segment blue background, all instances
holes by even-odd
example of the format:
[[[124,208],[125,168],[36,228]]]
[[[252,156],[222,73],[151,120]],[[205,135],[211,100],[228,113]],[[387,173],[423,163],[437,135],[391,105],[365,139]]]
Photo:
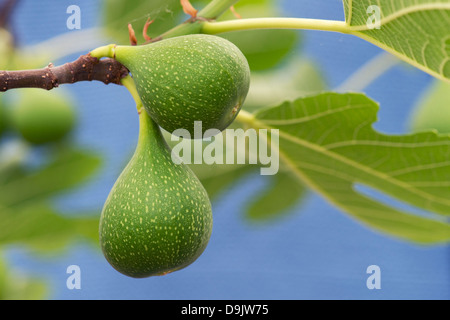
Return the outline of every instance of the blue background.
[[[213,203],[214,228],[211,240],[204,254],[190,267],[167,276],[144,279],[131,279],[118,273],[110,267],[97,248],[79,242],[62,254],[54,257],[34,255],[17,246],[9,247],[7,257],[15,271],[44,278],[50,284],[50,299],[450,299],[450,246],[421,246],[386,237],[364,227],[330,205],[318,195],[311,194],[288,215],[270,224],[256,225],[242,219],[246,201],[264,187],[268,180],[260,176],[252,176],[228,191]],[[58,200],[58,204],[71,214],[80,209],[99,210],[115,180],[134,149],[137,137],[137,121],[132,100],[124,88],[98,83],[78,83],[64,87],[72,92],[79,106],[79,124],[74,135],[78,144],[100,151],[104,157],[104,166],[96,179],[80,190]],[[375,125],[376,129],[388,133],[401,133],[407,130],[408,118],[416,100],[433,79],[423,72],[400,65],[390,70],[365,90],[367,95],[380,103],[379,121]],[[40,1],[22,0],[15,11],[14,24],[21,45],[31,45],[68,31],[66,27],[66,8],[75,3],[81,8],[83,29],[101,25],[99,14],[101,1]],[[331,88],[336,87],[364,63],[382,51],[376,47],[352,36],[316,31],[306,31],[302,51],[319,64]],[[342,0],[287,0],[279,2],[286,15],[299,17],[344,20]],[[81,267],[81,290],[69,290],[66,286],[66,268],[73,263]],[[366,287],[367,269],[371,264],[381,267],[381,290],[370,290]],[[54,62],[58,64],[75,59],[81,52]],[[104,39],[99,39],[99,45],[109,43]]]

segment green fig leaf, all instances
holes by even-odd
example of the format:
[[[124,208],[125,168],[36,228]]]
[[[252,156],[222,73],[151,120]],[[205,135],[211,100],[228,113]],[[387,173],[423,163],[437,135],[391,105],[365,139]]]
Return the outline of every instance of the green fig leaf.
[[[98,243],[98,215],[95,215],[87,213],[79,214],[75,217],[66,216],[53,209],[50,205],[43,202],[32,202],[32,203],[13,208],[11,207],[0,206],[0,219],[2,222],[0,225],[0,245],[14,244],[23,245],[41,252],[60,250],[66,246],[71,241],[83,239],[87,239],[94,243]]]
[[[64,191],[71,189],[90,178],[94,172],[98,169],[101,162],[98,156],[86,151],[76,150],[62,150],[50,162],[41,168],[25,170],[17,170],[13,178],[4,179],[0,179],[0,204],[4,206],[10,206],[21,205],[27,202],[41,200],[59,194]]]
[[[0,300],[42,300],[46,298],[48,294],[48,289],[46,284],[42,281],[33,277],[28,276],[12,270],[12,268],[7,264],[6,260],[2,254],[0,254]]]
[[[299,179],[294,176],[288,171],[281,171],[274,176],[270,176],[269,186],[249,203],[246,214],[249,219],[257,221],[271,221],[275,218],[278,218],[285,214],[289,213],[292,208],[302,200],[306,192],[306,189]]]
[[[448,83],[443,81],[435,80],[426,91],[422,98],[420,100],[413,113],[411,121],[411,130],[415,132],[433,129],[437,130],[440,133],[450,133],[450,83]]]
[[[378,104],[362,94],[349,94],[323,93],[257,111],[249,124],[256,128],[279,129],[279,158],[302,183],[320,194],[330,202],[363,224],[382,233],[402,239],[422,243],[450,242],[450,225],[444,221],[450,211],[449,189],[450,163],[448,156],[450,148],[450,136],[429,132],[407,135],[386,135],[373,130],[372,125],[376,120]],[[373,196],[359,191],[361,186],[370,188],[426,213],[420,214],[399,208],[396,204],[386,203]]]
[[[224,192],[237,183],[242,179],[256,170],[255,168],[250,165],[242,164],[244,165],[232,164],[213,164],[209,165],[205,164],[191,164],[190,167],[198,177],[208,193],[209,197],[213,200],[220,196]]]
[[[293,100],[299,97],[315,94],[325,91],[328,87],[326,80],[318,65],[310,59],[306,58],[297,58],[289,61],[285,66],[263,73],[253,73],[251,76],[251,86],[243,107],[247,111],[252,112],[264,107],[268,107],[280,104],[287,100]]]
[[[392,0],[381,0],[377,1],[367,0],[343,0],[347,25],[352,33],[376,45],[418,68],[442,80],[450,81],[450,30],[449,26],[450,16],[450,0],[406,0],[402,1]]]
[[[121,44],[129,44],[128,24],[130,23],[135,31],[139,43],[143,43],[145,40],[142,35],[142,31],[148,18],[154,21],[148,29],[147,35],[153,38],[174,27],[181,22],[184,14],[179,0],[151,0],[153,1],[141,0],[130,1],[124,0],[111,0],[103,2],[103,25],[108,36],[110,36],[114,42]]]
[[[0,62],[0,70],[4,70],[8,68],[9,66],[10,61],[13,57],[14,49],[13,40],[13,36],[10,31],[0,27],[0,55],[2,58]]]
[[[247,59],[251,70],[254,71],[260,71],[270,69],[278,66],[280,62],[284,60],[298,43],[298,31],[288,30],[275,30],[269,29],[267,30],[257,30],[241,31],[221,34],[221,36],[234,43],[243,52]]]
[[[289,57],[294,48],[298,46],[301,40],[300,33],[298,30],[277,29],[268,29],[266,30],[246,30],[220,34],[219,36],[223,37],[234,43],[243,53],[247,59],[252,72],[259,71],[263,71],[277,67]],[[277,5],[273,2],[265,3],[247,3],[246,1],[237,3],[242,5],[236,7],[236,11],[244,18],[267,17],[280,15]],[[223,14],[220,20],[233,19],[230,12]]]
[[[69,242],[79,239],[85,239],[98,243],[98,216],[88,212],[78,213],[76,217],[61,214],[50,205],[50,198],[72,189],[92,176],[101,162],[98,157],[86,151],[67,149],[63,148],[50,155],[50,160],[46,160],[46,164],[35,167],[17,163],[0,171],[0,221],[0,244],[20,244],[39,251],[53,251],[63,249]]]

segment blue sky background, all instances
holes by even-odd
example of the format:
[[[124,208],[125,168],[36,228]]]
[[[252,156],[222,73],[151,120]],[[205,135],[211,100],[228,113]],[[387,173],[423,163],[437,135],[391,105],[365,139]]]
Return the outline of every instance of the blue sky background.
[[[164,277],[133,279],[121,275],[110,267],[97,248],[78,243],[63,254],[56,257],[35,256],[18,247],[10,247],[7,252],[8,260],[16,271],[45,278],[51,289],[51,299],[450,299],[450,246],[419,246],[386,237],[364,227],[327,203],[319,195],[311,194],[289,214],[269,225],[253,225],[243,219],[243,211],[247,199],[264,188],[267,180],[260,176],[252,176],[230,190],[213,203],[214,229],[209,245],[201,257],[190,267]],[[95,149],[104,154],[105,164],[98,178],[81,190],[59,200],[58,204],[70,214],[80,209],[98,210],[102,205],[111,187],[134,148],[137,137],[137,121],[132,100],[125,89],[113,85],[107,86],[100,83],[79,83],[64,87],[72,92],[79,106],[79,123],[74,138],[81,145]],[[416,100],[431,82],[431,77],[423,72],[400,65],[386,73],[364,91],[367,95],[380,103],[379,121],[374,126],[384,133],[404,133],[408,127],[408,118]],[[305,31],[302,49],[304,54],[319,64],[331,88],[336,87],[364,63],[382,51],[376,47],[352,36],[316,31]],[[77,1],[22,0],[14,16],[14,22],[21,44],[35,44],[66,31],[66,7],[76,3],[82,10],[82,29],[99,25],[100,1],[87,0]],[[279,2],[286,16],[344,20],[342,0],[286,0]],[[73,263],[81,267],[82,290],[68,290],[66,286],[66,268]],[[381,290],[368,290],[366,286],[366,268],[372,264],[381,267]],[[79,57],[78,53],[53,63],[61,63]],[[107,40],[99,39],[100,46]]]

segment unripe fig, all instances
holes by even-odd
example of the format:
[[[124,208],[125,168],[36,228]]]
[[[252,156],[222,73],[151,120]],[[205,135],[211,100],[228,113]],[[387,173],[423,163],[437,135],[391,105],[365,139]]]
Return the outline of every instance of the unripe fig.
[[[227,40],[216,36],[200,34],[195,34],[170,38],[154,43],[138,46],[115,46],[115,58],[129,69],[135,81],[138,92],[146,109],[154,121],[167,131],[172,132],[177,129],[187,129],[194,138],[194,121],[202,121],[202,133],[211,128],[223,130],[235,119],[248,93],[250,80],[250,71],[246,58],[234,44]]]
[[[12,127],[27,141],[33,144],[43,144],[58,141],[67,135],[74,127],[76,117],[74,108],[69,100],[69,96],[65,93],[54,91],[47,91],[42,89],[26,88],[21,94],[12,107],[10,113]]]
[[[100,220],[99,233],[101,246],[106,259],[116,270],[130,277],[140,278],[166,274],[183,268],[194,262],[202,253],[206,247],[212,231],[212,214],[210,201],[204,188],[190,168],[183,164],[176,164],[172,161],[171,152],[158,126],[149,116],[145,110],[141,107],[139,136],[138,143],[134,154],[114,185],[105,203]]]

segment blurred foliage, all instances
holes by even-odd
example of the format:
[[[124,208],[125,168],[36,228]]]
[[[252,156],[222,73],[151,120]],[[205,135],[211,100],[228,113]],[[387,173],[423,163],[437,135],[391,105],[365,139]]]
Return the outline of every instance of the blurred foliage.
[[[242,31],[222,34],[221,36],[229,40],[238,46],[247,58],[251,71],[260,71],[270,69],[278,65],[292,50],[297,44],[298,40],[298,32],[290,30],[251,30],[249,31]]]
[[[148,36],[155,37],[178,24],[181,20],[183,13],[179,0],[155,0],[151,1],[143,0],[128,1],[124,0],[111,0],[103,2],[102,15],[103,13],[102,25],[113,42],[120,44],[129,44],[128,24],[131,24],[136,34],[138,40],[138,44],[143,43],[145,40],[142,35],[142,31],[148,18],[154,20],[147,32]]]
[[[328,89],[328,85],[319,67],[312,59],[303,57],[293,57],[287,60],[282,66],[264,73],[253,73],[251,77],[251,87],[244,105],[243,109],[250,112],[253,112],[259,109],[276,105],[288,100],[294,100],[300,97],[316,94]]]
[[[84,182],[94,174],[100,165],[99,158],[90,153],[77,150],[62,150],[50,156],[48,161],[45,165],[30,169],[20,165],[9,167],[7,171],[0,172],[0,219],[2,223],[0,227],[0,244],[16,243],[25,245],[42,250],[50,250],[59,249],[75,238],[82,236],[94,241],[97,239],[98,217],[92,215],[79,213],[74,217],[66,216],[54,209],[52,205],[52,199],[56,196],[77,186]]]
[[[278,66],[289,57],[300,44],[300,32],[297,30],[269,29],[267,30],[254,30],[238,31],[219,35],[229,40],[238,46],[247,58],[252,72],[268,70]],[[275,1],[241,1],[236,4],[236,10],[242,18],[268,17],[281,16]],[[233,13],[227,12],[218,20],[226,20],[233,19]]]
[[[46,298],[48,294],[48,289],[46,285],[42,280],[30,277],[26,275],[13,271],[11,267],[7,263],[0,250],[0,300],[41,300]]]
[[[7,129],[9,125],[9,121],[7,118],[7,111],[4,106],[4,104],[2,101],[2,95],[0,95],[0,138],[1,138],[3,134]]]
[[[68,214],[55,208],[54,201],[57,196],[65,194],[87,182],[97,171],[101,163],[99,158],[91,152],[73,148],[69,144],[69,148],[54,147],[52,152],[48,151],[43,165],[31,166],[21,159],[17,161],[16,156],[12,154],[13,161],[8,162],[9,157],[5,155],[5,146],[1,149],[0,154],[3,160],[0,165],[0,248],[6,249],[11,245],[19,246],[37,253],[58,253],[65,249],[70,243],[83,240],[94,245],[98,244],[98,212],[79,212]],[[20,276],[20,280],[8,281],[4,284],[0,278],[0,298],[5,299],[15,299],[42,298],[43,290],[43,284],[34,280],[27,280],[26,276]],[[0,271],[0,277],[11,278]],[[23,156],[28,157],[26,151]]]
[[[104,2],[104,13],[103,20],[107,33],[116,43],[129,44],[129,39],[127,27],[129,23],[133,26],[139,43],[145,42],[142,31],[148,18],[154,20],[146,33],[153,38],[174,27],[188,18],[181,8],[179,0],[160,0],[150,1],[142,0],[136,1],[113,0]],[[254,30],[252,31],[242,31],[219,35],[234,43],[240,48],[248,60],[252,71],[259,71],[271,69],[282,63],[299,44],[300,31],[286,30]],[[278,3],[274,0],[242,0],[235,5],[235,9],[242,18],[279,16]],[[199,10],[211,1],[206,0],[190,2]],[[230,10],[217,20],[237,19]]]
[[[279,218],[283,215],[292,211],[292,208],[303,198],[307,191],[307,190],[297,177],[289,171],[281,171],[270,178],[270,183],[268,183],[268,187],[250,200],[247,209],[248,218],[257,221],[271,221],[275,218]]]
[[[58,253],[75,241],[83,241],[98,244],[98,212],[79,212],[68,214],[55,207],[55,198],[80,187],[94,176],[100,167],[101,163],[99,156],[91,151],[85,150],[75,145],[70,134],[76,124],[74,120],[75,104],[68,91],[58,89],[49,92],[39,89],[18,89],[0,94],[0,252],[7,250],[9,246],[15,245],[39,254]],[[0,256],[0,300],[21,299],[45,299],[50,291],[44,282],[10,270],[5,258]],[[6,30],[0,30],[0,50],[2,54],[1,69],[33,68],[41,66],[41,57],[34,58],[29,56],[24,60],[19,59],[22,55],[20,49],[13,47],[10,35]],[[55,110],[60,110],[58,118],[55,120]],[[52,135],[43,135],[43,129]],[[20,110],[15,108],[19,106],[24,108]],[[48,112],[35,114],[44,110]]]
[[[3,59],[0,59],[0,70],[4,70],[11,67],[11,63],[10,63],[13,58],[14,49],[13,48],[13,38],[10,32],[4,28],[0,28],[0,55]]]
[[[439,80],[434,80],[431,85],[427,89],[416,106],[412,116],[410,126],[412,131],[416,132],[433,129],[437,130],[440,133],[450,133],[450,83]]]

